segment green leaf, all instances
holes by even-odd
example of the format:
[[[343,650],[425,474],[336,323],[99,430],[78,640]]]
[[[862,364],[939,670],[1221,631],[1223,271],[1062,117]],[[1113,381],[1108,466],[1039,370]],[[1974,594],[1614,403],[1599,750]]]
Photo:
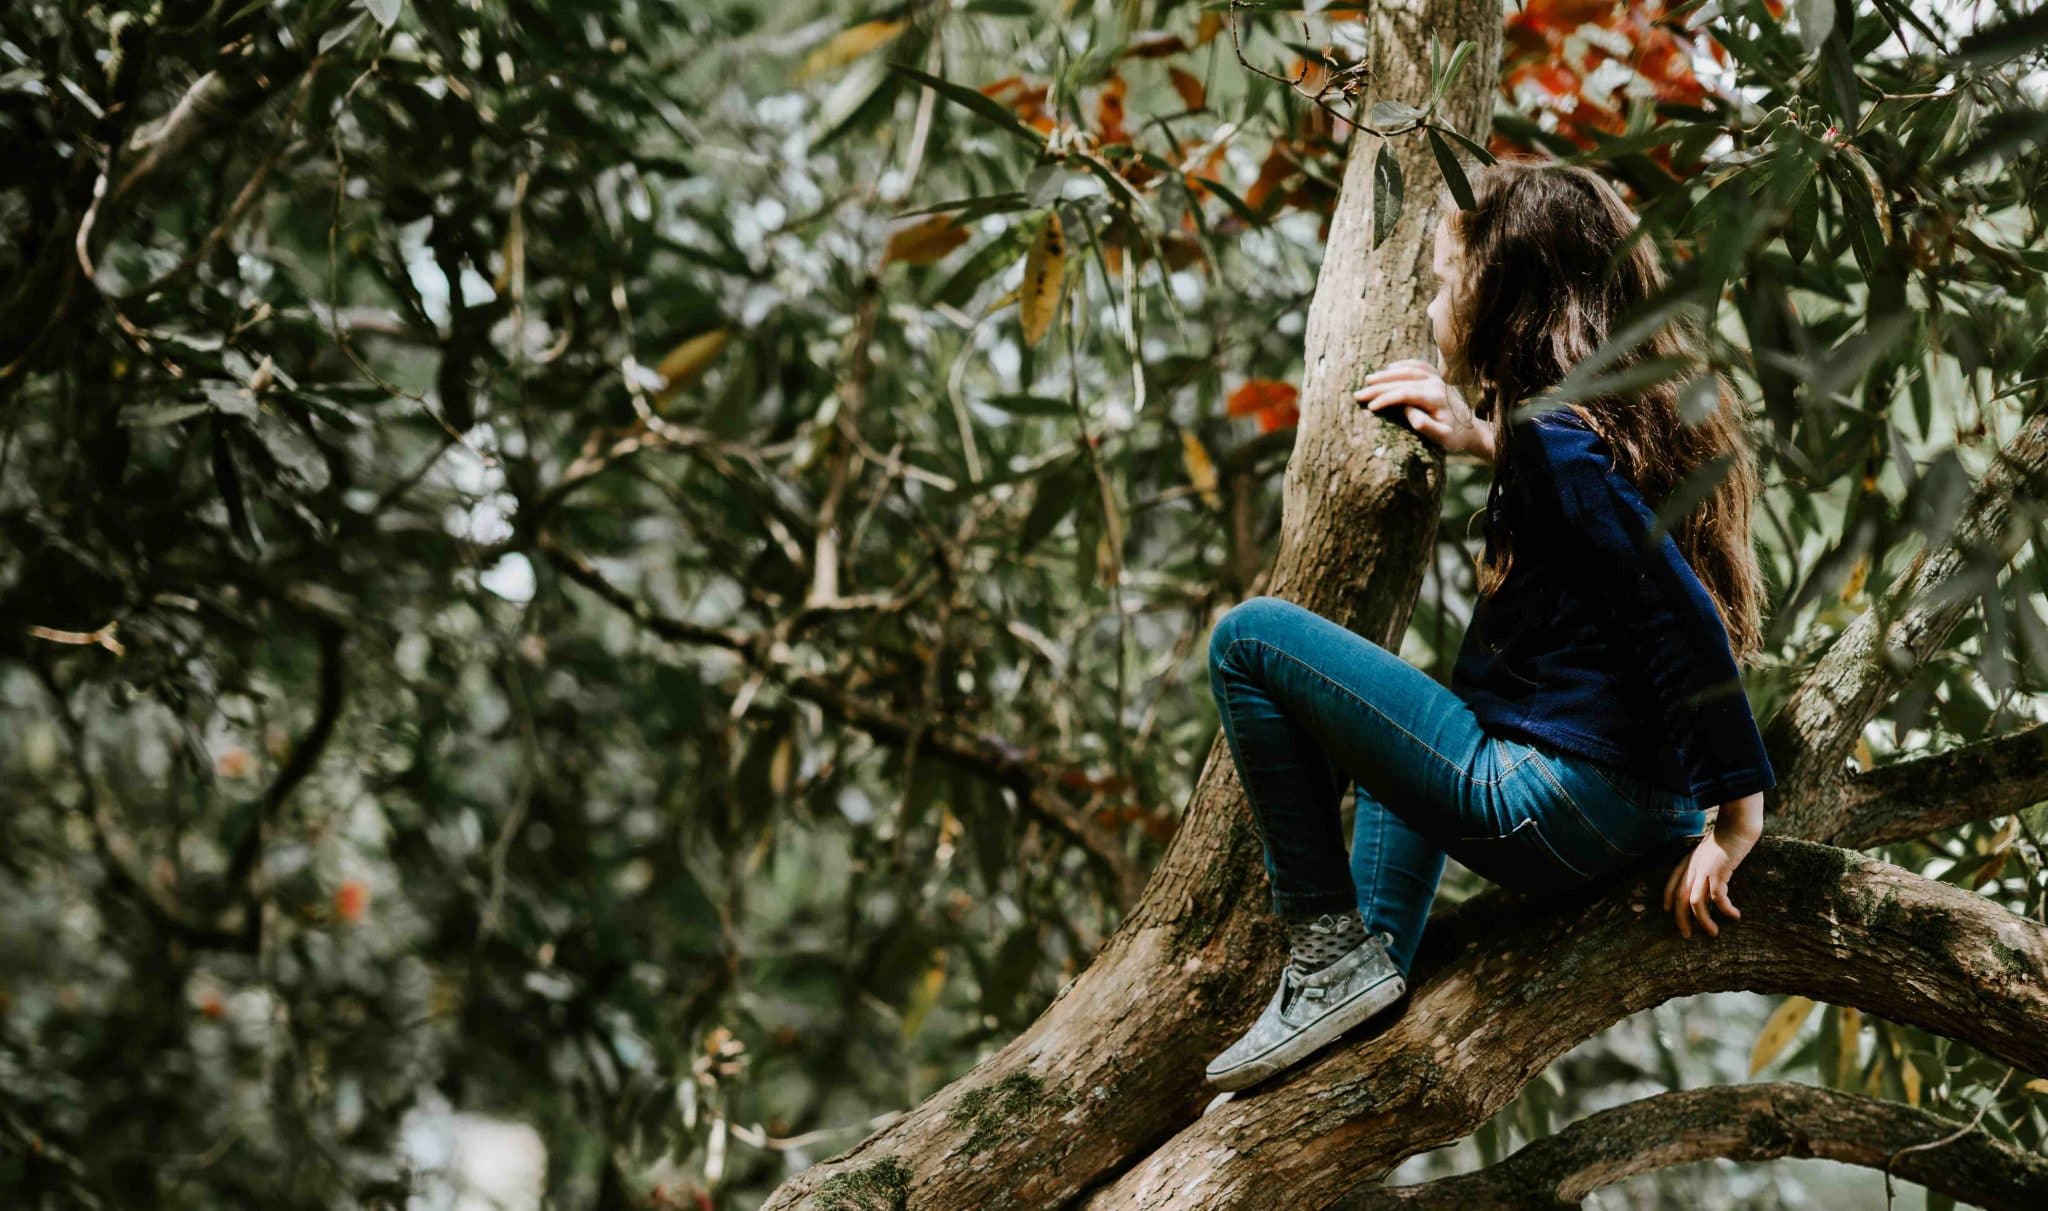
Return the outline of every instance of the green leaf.
[[[1796,22],[1799,41],[1806,52],[1810,54],[1820,49],[1835,24],[1835,0],[1794,0],[1793,11]]]
[[[1696,359],[1683,355],[1664,355],[1641,360],[1608,373],[1586,377],[1576,382],[1570,382],[1571,376],[1550,391],[1536,398],[1546,404],[1559,404],[1597,399],[1610,396],[1625,396],[1692,370],[1696,367]]]
[[[118,419],[120,424],[132,427],[148,427],[170,425],[214,410],[213,404],[206,402],[131,406],[121,410]]]
[[[1046,417],[1072,417],[1074,405],[1067,398],[1022,394],[1002,394],[990,397],[982,402],[1014,415]]]
[[[1972,65],[1990,65],[2023,53],[2048,42],[2048,7],[2035,7],[2032,11],[1988,27],[1980,28],[1961,39],[1956,46],[1955,56]]]
[[[1673,488],[1665,500],[1657,509],[1645,541],[1657,544],[1671,528],[1681,522],[1718,490],[1733,464],[1733,453],[1724,453],[1706,459]],[[1704,379],[1711,384],[1711,377]]]
[[[1072,510],[1081,497],[1085,481],[1085,472],[1078,455],[1052,465],[1038,482],[1033,504],[1020,529],[1016,550],[1019,555],[1027,553],[1048,535]]]
[[[1387,128],[1401,127],[1420,120],[1425,116],[1424,111],[1410,104],[1394,100],[1382,100],[1375,103],[1371,109],[1368,124],[1377,133],[1387,133]]]
[[[1469,40],[1461,40],[1454,49],[1450,60],[1437,77],[1427,107],[1429,111],[1433,112],[1450,83],[1454,81],[1463,64],[1476,47],[1476,42]]]
[[[2048,143],[2048,111],[2036,109],[2020,109],[1999,112],[1984,122],[1979,133],[1949,165],[1948,172],[1958,173],[2000,154],[2028,143],[2039,144]]]
[[[1467,178],[1453,151],[1435,126],[1428,126],[1425,130],[1445,183],[1461,209],[1468,210],[1474,209],[1476,204]]]
[[[1382,141],[1374,160],[1373,197],[1373,248],[1377,249],[1394,229],[1402,212],[1404,187],[1401,168],[1389,142]]]
[[[359,12],[347,20],[323,33],[317,42],[316,54],[324,54],[349,38],[358,30],[365,20],[365,13]]]
[[[1027,251],[1035,229],[1026,224],[1017,224],[993,238],[974,251],[947,280],[934,291],[932,298],[934,302],[956,307],[964,307],[982,283],[1003,269]]]
[[[894,97],[894,80],[889,74],[891,63],[877,56],[870,55],[855,61],[822,98],[809,124],[811,145],[814,150],[825,148],[844,135],[863,126],[863,118],[875,119],[884,113]]]
[[[1194,178],[1223,200],[1229,208],[1248,224],[1255,226],[1261,225],[1263,221],[1260,215],[1251,209],[1245,201],[1231,189],[1220,182],[1208,177]]]
[[[973,112],[999,129],[1036,147],[1043,145],[1043,137],[1035,130],[1021,123],[1012,112],[991,98],[974,89],[965,87],[902,63],[891,63],[887,67],[935,91],[945,98]]]
[[[388,31],[394,26],[402,10],[402,0],[360,0],[362,7],[369,12],[384,30]]]
[[[1497,158],[1484,147],[1451,127],[1445,126],[1439,128],[1443,133],[1455,141],[1482,163],[1490,165],[1498,162]]]
[[[1817,231],[1822,191],[1817,184],[1802,189],[1794,198],[1791,215],[1784,233],[1787,250],[1795,265],[1803,263]]]

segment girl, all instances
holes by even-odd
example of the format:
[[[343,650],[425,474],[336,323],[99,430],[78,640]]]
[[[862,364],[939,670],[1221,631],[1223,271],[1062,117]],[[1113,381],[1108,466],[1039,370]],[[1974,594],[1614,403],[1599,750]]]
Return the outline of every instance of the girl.
[[[1397,407],[1425,440],[1493,463],[1477,602],[1447,687],[1371,641],[1292,603],[1262,595],[1228,610],[1211,635],[1210,679],[1227,741],[1263,842],[1274,911],[1286,924],[1292,954],[1261,1017],[1206,1069],[1215,1087],[1240,1090],[1286,1068],[1402,996],[1447,854],[1488,880],[1540,897],[1601,884],[1668,844],[1688,849],[1663,889],[1681,934],[1719,933],[1709,905],[1736,919],[1728,880],[1760,835],[1764,792],[1776,783],[1737,670],[1759,648],[1762,584],[1747,525],[1758,481],[1730,389],[1718,373],[1579,404],[1530,403],[1603,342],[1617,319],[1663,288],[1662,276],[1628,206],[1604,180],[1582,168],[1521,159],[1482,167],[1470,178],[1476,207],[1461,211],[1440,198],[1433,267],[1441,287],[1427,309],[1444,370],[1410,358],[1371,373],[1356,398],[1374,411]],[[1686,475],[1717,457],[1728,464],[1715,492],[1668,533],[1653,532],[1657,506]],[[1693,353],[1690,331],[1669,325],[1612,364]],[[1338,808],[1347,780],[1356,786],[1352,845],[1346,859]]]

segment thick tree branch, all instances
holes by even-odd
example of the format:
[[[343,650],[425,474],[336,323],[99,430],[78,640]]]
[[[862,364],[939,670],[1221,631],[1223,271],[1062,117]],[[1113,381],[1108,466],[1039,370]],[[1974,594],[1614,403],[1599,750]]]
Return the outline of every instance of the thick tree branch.
[[[1843,630],[1773,718],[1766,737],[1780,776],[1771,819],[1771,831],[1812,838],[1832,837],[1846,831],[1848,813],[1840,789],[1846,759],[1862,729],[1911,674],[1936,653],[1974,601],[1970,594],[1944,594],[1940,590],[1973,567],[2002,567],[2029,538],[2029,525],[2015,523],[2015,502],[2048,495],[2048,411],[2029,417],[2002,450],[1973,493],[1954,534],[1922,549],[1877,602]]]
[[[2013,734],[1977,742],[1932,755],[1894,762],[1848,778],[1842,790],[1843,811],[1847,818],[1830,842],[1855,850],[1924,836],[1962,823],[1992,819],[2020,811],[2048,799],[2048,725],[2039,725]]]
[[[1732,894],[1744,917],[1722,923],[1720,936],[1681,937],[1658,906],[1666,868],[1651,861],[1593,899],[1568,898],[1545,907],[1498,892],[1484,893],[1434,922],[1416,962],[1414,990],[1377,1037],[1337,1045],[1247,1096],[1223,1101],[1092,1199],[1088,1207],[1211,1208],[1325,1205],[1361,1179],[1384,1174],[1409,1155],[1460,1139],[1488,1120],[1557,1055],[1625,1016],[1676,997],[1735,990],[1807,995],[1957,1038],[2028,1071],[2048,1072],[2048,925],[2010,913],[1987,899],[1843,849],[1766,835],[1734,878]],[[1162,1060],[1196,1066],[1242,1025],[1232,1018],[1190,1035],[1183,1055]]]
[[[1270,913],[1259,842],[1221,735],[1213,740],[1184,817],[1139,899],[1085,971],[1069,982],[1023,1034],[897,1120],[787,1182],[763,1206],[771,1211],[840,1205],[825,1197],[848,1183],[908,1173],[906,1196],[917,1207],[1033,1208],[1068,1205],[1186,1124],[1210,1097],[1201,1066],[1262,1003],[1271,987],[1246,975],[1284,952],[1283,935]],[[1367,372],[1428,350],[1429,261],[1438,213],[1433,195],[1412,197],[1386,239],[1374,241],[1373,166],[1383,146],[1409,181],[1435,180],[1439,171],[1427,141],[1412,135],[1390,140],[1353,128],[1304,337],[1301,419],[1289,454],[1278,552],[1267,589],[1384,645],[1398,645],[1433,548],[1442,484],[1442,456],[1433,446],[1359,406],[1352,395]],[[1369,15],[1374,99],[1428,97],[1436,86],[1425,49],[1432,34],[1445,46],[1474,43],[1467,70],[1443,90],[1435,112],[1440,123],[1483,141],[1492,109],[1503,29],[1498,9],[1443,0],[1384,0]]]
[[[1431,1182],[1356,1191],[1333,1206],[1332,1211],[1380,1211],[1392,1208],[1576,1208],[1596,1190],[1637,1174],[1712,1158],[1755,1163],[1789,1157],[1826,1159],[1878,1169],[1991,1211],[2028,1211],[2048,1205],[2048,1158],[2027,1153],[1976,1130],[1921,1109],[1883,1099],[1788,1082],[1762,1082],[1660,1094],[1591,1114],[1482,1171]]]

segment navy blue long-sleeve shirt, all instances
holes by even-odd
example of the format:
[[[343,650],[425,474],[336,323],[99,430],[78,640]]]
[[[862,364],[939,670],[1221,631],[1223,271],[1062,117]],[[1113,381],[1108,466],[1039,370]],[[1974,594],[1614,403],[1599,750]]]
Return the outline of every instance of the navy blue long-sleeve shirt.
[[[1511,445],[1514,475],[1495,477],[1486,523],[1489,555],[1498,527],[1510,527],[1516,554],[1506,579],[1475,608],[1454,667],[1450,688],[1468,702],[1484,727],[1616,766],[1709,808],[1772,787],[1776,782],[1717,607],[1669,532],[1647,543],[1655,512],[1632,481],[1615,469],[1606,442],[1575,411],[1558,409],[1518,421]]]

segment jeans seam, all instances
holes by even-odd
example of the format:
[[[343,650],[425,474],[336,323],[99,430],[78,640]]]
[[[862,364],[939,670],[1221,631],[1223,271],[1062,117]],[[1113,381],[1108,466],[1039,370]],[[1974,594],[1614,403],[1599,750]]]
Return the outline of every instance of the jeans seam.
[[[1304,891],[1286,891],[1272,886],[1270,890],[1275,903],[1276,915],[1286,916],[1290,909],[1297,914],[1312,910],[1320,910],[1321,897],[1342,893],[1327,893],[1319,889]],[[1239,784],[1252,808],[1254,831],[1269,854],[1273,849],[1271,840],[1266,837],[1263,820],[1268,811],[1260,803],[1249,780],[1239,771]],[[1231,726],[1236,727],[1234,716],[1235,701],[1229,693],[1226,682],[1223,707],[1224,713],[1232,715]],[[1225,655],[1226,660],[1230,649],[1226,648]]]
[[[1232,638],[1224,649],[1222,660],[1227,662],[1239,644],[1257,644],[1294,663],[1375,714],[1396,730],[1436,757],[1454,773],[1475,783],[1488,786],[1497,785],[1500,780],[1480,778],[1461,767],[1420,737],[1416,736],[1381,708],[1307,662],[1266,640],[1248,636]]]
[[[1372,887],[1365,901],[1376,909],[1378,905],[1378,881],[1383,863],[1380,859],[1380,855],[1384,848],[1385,808],[1374,812],[1374,825],[1376,834],[1374,840],[1375,859],[1372,869],[1373,882]]]
[[[1628,851],[1618,846],[1592,821],[1557,777],[1544,763],[1538,763],[1537,768],[1557,791],[1590,832],[1618,856],[1626,857],[1631,856]]]
[[[1582,879],[1589,879],[1593,877],[1590,873],[1581,869],[1564,856],[1544,833],[1541,819],[1533,815],[1525,817],[1506,832],[1495,836],[1461,837],[1460,841],[1486,843],[1511,840],[1525,828],[1529,831],[1533,839],[1565,869]]]

